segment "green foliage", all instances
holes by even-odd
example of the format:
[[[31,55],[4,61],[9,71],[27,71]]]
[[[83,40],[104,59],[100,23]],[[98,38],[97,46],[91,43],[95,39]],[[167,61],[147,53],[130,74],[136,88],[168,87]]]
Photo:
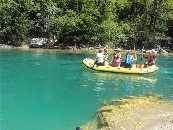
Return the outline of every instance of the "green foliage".
[[[33,25],[33,23],[32,21],[28,19],[28,15],[25,7],[26,5],[21,3],[20,5],[17,1],[12,1],[6,2],[5,1],[0,3],[0,14],[1,18],[0,25],[0,42],[4,42],[10,44],[17,45],[22,44],[22,43],[27,41],[29,36],[28,35],[29,28]]]
[[[57,0],[45,0],[47,1],[39,0],[1,0],[0,5],[0,43],[10,44],[17,45],[27,43],[27,45],[32,37],[45,37],[49,39],[53,36],[58,40],[55,44],[64,46],[71,45],[75,45],[79,46],[84,45],[90,45],[94,46],[99,44],[103,46],[121,46],[127,48],[132,48],[135,46],[141,48],[144,46],[149,48],[154,47],[158,45],[167,46],[171,45],[173,41],[173,30],[173,3],[169,0]]]

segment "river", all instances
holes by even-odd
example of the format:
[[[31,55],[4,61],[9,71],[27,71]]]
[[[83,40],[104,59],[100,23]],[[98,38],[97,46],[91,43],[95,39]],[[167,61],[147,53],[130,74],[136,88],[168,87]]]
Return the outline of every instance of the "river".
[[[127,74],[102,72],[98,72],[87,69],[82,63],[82,60],[87,57],[91,58],[95,58],[94,54],[83,54],[51,52],[40,50],[29,51],[13,50],[0,50],[0,78],[1,106],[0,108],[1,130],[73,130],[77,126],[84,125],[92,120],[97,110],[103,102],[109,101],[112,99],[119,99],[128,96],[143,95],[149,93],[164,95],[166,101],[173,101],[173,60],[173,56],[157,55],[157,59],[156,63],[159,68],[159,71],[153,74],[140,75],[134,74],[133,75]],[[112,58],[109,55],[109,60]]]

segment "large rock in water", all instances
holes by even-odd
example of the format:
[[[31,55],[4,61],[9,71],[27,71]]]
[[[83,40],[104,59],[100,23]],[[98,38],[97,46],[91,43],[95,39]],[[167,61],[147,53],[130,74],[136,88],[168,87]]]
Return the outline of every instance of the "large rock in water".
[[[96,124],[96,126],[87,126],[83,127],[83,130],[90,130],[94,129],[103,130],[173,130],[173,103],[171,102],[167,102],[161,101],[162,97],[158,95],[148,94],[148,95],[141,97],[142,96],[137,97],[133,97],[131,96],[123,99],[117,100],[113,100],[109,103],[103,104],[103,106],[97,111],[95,120]]]

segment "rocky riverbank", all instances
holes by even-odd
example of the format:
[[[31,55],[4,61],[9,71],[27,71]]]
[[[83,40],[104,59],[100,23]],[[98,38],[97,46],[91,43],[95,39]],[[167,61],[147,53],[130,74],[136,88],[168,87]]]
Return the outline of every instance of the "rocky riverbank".
[[[78,53],[89,53],[93,54],[92,53],[96,54],[98,50],[98,48],[90,47],[92,48],[86,48],[88,47],[84,48],[82,48],[78,49],[80,48],[67,47],[66,49],[58,48],[50,48],[52,49],[46,48],[29,48],[29,46],[28,45],[24,45],[16,46],[4,44],[0,44],[0,49],[14,49],[29,50],[44,50],[52,52],[57,52],[55,51],[59,52],[63,52]],[[114,50],[113,48],[108,48],[110,49],[107,49],[109,54],[113,54]],[[128,50],[122,50],[121,53],[125,53],[126,54]],[[166,54],[162,54],[165,55],[173,55],[173,53],[164,53]],[[141,54],[141,51],[140,50],[135,52],[138,54]]]
[[[116,100],[112,100],[111,102],[104,104],[103,105],[96,113],[96,114],[95,118],[93,122],[87,125],[82,127],[82,130],[173,130],[173,103],[171,102],[167,102],[163,101],[161,96],[157,95],[148,94],[148,95],[142,97],[140,96],[136,97],[132,96],[122,99]]]

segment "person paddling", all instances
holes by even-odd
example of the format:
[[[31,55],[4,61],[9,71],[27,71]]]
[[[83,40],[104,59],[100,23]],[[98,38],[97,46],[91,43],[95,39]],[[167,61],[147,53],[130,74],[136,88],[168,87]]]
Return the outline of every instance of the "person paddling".
[[[138,60],[132,56],[134,55],[131,55],[131,51],[129,50],[126,56],[124,64],[124,68],[131,68],[132,66],[132,62]]]
[[[104,59],[104,65],[107,66],[108,64],[108,60],[107,62],[108,58],[108,53],[106,48],[104,48],[104,53],[103,51]]]
[[[120,55],[119,51],[116,50],[113,55],[112,60],[109,65],[113,67],[120,67],[121,61],[121,53]]]
[[[104,56],[101,49],[99,49],[99,51],[96,56],[96,58],[94,64],[96,64],[98,66],[104,66]]]
[[[148,54],[147,56],[143,55],[144,58],[147,58],[147,62],[145,64],[144,62],[145,67],[154,65],[156,61],[156,58],[153,50],[151,50]]]

